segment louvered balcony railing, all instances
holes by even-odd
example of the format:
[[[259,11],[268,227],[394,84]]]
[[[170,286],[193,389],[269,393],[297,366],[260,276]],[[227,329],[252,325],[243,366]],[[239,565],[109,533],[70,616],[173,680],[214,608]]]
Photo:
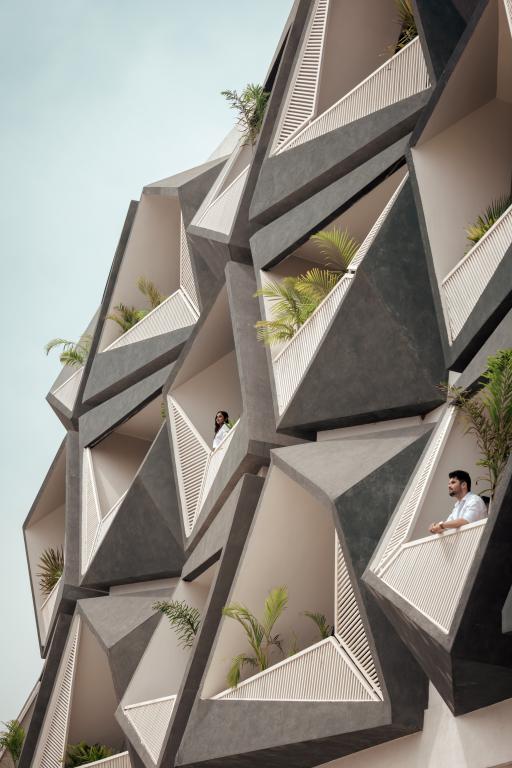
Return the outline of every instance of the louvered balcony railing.
[[[101,768],[132,768],[130,758],[128,752],[123,752],[114,755],[88,764],[89,768],[92,768],[93,766],[97,766]]]
[[[354,274],[372,245],[382,225],[408,178],[407,174],[389,200],[365,238],[349,267],[350,271],[344,275],[301,327],[292,339],[286,343],[272,362],[279,414],[283,413],[291,399],[308,367],[315,355],[330,325],[350,287]]]
[[[404,544],[384,568],[380,576],[381,580],[447,634],[450,630],[465,584],[486,525],[487,520],[481,520],[461,527]]]
[[[183,214],[180,218],[180,287],[185,293],[192,305],[197,316],[199,316],[199,304],[191,260],[190,251],[183,220]]]
[[[157,763],[162,749],[176,699],[175,695],[128,705],[123,707],[123,712],[137,733],[143,745],[151,757],[153,763]]]
[[[456,417],[456,409],[450,405],[435,428],[419,465],[399,504],[398,511],[382,545],[371,568],[377,575],[381,576],[388,564],[407,540],[412,531],[422,505],[427,496],[435,471]]]
[[[52,395],[60,401],[69,411],[73,410],[83,374],[84,368],[83,365],[53,391]]]
[[[183,521],[186,535],[190,536],[196,521],[230,445],[239,422],[239,420],[215,449],[211,450],[181,407],[170,395],[168,398],[171,429],[181,503]]]
[[[196,225],[205,229],[226,234],[230,233],[247,178],[250,166],[248,165],[242,171],[218,196],[216,196],[198,219]]]
[[[194,325],[198,318],[198,312],[184,291],[180,288],[168,297],[158,306],[150,312],[132,327],[115,340],[102,351],[105,352],[122,347],[129,344],[145,340],[189,326]]]
[[[420,41],[418,36],[332,106],[282,143],[277,151],[282,152],[298,146],[327,133],[401,101],[429,88],[431,83],[421,47]]]
[[[456,339],[502,260],[512,244],[512,205],[507,210],[442,281],[442,287],[448,319],[449,335],[452,342]]]
[[[41,625],[41,632],[44,642],[46,639],[56,603],[58,591],[61,583],[62,575],[58,580],[45,600],[42,604],[40,609]]]

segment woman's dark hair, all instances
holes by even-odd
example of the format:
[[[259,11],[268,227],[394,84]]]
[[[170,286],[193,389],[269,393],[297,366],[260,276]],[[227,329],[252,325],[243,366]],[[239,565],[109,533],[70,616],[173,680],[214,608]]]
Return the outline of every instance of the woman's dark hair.
[[[218,410],[216,413],[214,423],[215,435],[219,429],[220,429],[221,425],[217,424],[216,418],[217,414],[221,413],[223,415],[224,419],[224,423],[226,423],[227,424],[229,420],[229,416],[227,412],[222,410]]]
[[[464,470],[455,470],[449,473],[449,478],[455,478],[462,482],[466,482],[468,493],[471,489],[471,478],[469,474]]]

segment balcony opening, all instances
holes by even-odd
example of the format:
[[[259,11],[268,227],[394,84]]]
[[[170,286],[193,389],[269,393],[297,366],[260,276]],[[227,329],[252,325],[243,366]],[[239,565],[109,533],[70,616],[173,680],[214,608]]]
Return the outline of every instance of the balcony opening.
[[[122,502],[160,429],[164,423],[162,415],[162,400],[158,397],[117,427],[106,437],[92,447],[83,449],[82,487],[82,574],[86,570],[112,522]]]
[[[279,413],[283,413],[330,325],[351,284],[352,278],[370,247],[391,207],[407,175],[407,169],[403,167],[393,173],[322,229],[323,233],[335,230],[346,231],[356,242],[357,251],[348,265],[346,274],[338,273],[339,281],[319,303],[316,296],[312,306],[317,305],[300,327],[290,313],[291,337],[282,341],[274,334],[269,340],[278,400]],[[261,283],[263,287],[270,280],[280,284],[287,277],[296,278],[313,269],[333,269],[333,262],[338,258],[336,249],[320,242],[313,236],[289,256],[270,270],[261,273]],[[264,321],[275,321],[274,308],[275,304],[270,298],[262,297]],[[327,248],[327,255],[322,251]]]
[[[100,744],[114,753],[121,753],[126,739],[114,716],[117,701],[107,655],[89,626],[79,615],[75,615],[71,625],[67,643],[62,657],[35,753],[34,765],[56,765],[66,753],[70,746],[84,742],[88,745]]]
[[[363,0],[355,4],[345,0],[316,0],[306,34],[297,58],[294,72],[283,108],[272,152],[279,152],[296,146],[415,94],[429,87],[430,83],[418,38],[411,39],[407,46],[401,39],[402,30],[396,3],[392,0]]]
[[[65,538],[66,466],[66,452],[64,444],[59,452],[42,491],[30,512],[24,527],[24,533],[27,551],[30,577],[41,643],[45,644],[56,604],[57,592],[61,577],[60,572],[63,565]]]
[[[238,421],[242,414],[242,400],[235,349],[226,288],[221,291],[204,324],[196,338],[168,393],[168,403],[179,486],[186,531],[189,535],[236,429]],[[220,409],[228,413],[232,427],[222,443],[213,451],[215,416]]]
[[[178,198],[143,193],[139,203],[107,313],[118,318],[124,327],[110,318],[105,321],[99,348],[101,352],[194,324],[198,316],[197,298],[187,241],[182,219]],[[140,277],[153,285],[160,297],[150,297],[141,289]],[[140,314],[128,316],[115,308],[121,306],[137,310]]]
[[[510,197],[512,190],[512,146],[509,139],[512,131],[512,44],[510,23],[503,0],[491,0],[474,31],[412,153],[436,277],[439,284],[450,343],[457,336],[512,241],[512,206],[493,226],[478,242],[468,238],[468,231],[496,200]]]
[[[425,451],[397,508],[393,520],[380,545],[370,568],[389,586],[446,633],[450,630],[467,578],[487,522],[487,518],[436,534],[429,534],[429,526],[441,520],[446,520],[451,512],[455,501],[448,496],[448,472],[460,469],[467,471],[472,479],[471,491],[479,495],[488,490],[488,483],[482,476],[484,470],[476,464],[482,458],[474,435],[468,433],[464,417],[452,406],[445,406],[442,411]]]
[[[265,643],[261,646],[265,663],[259,662],[240,623],[232,617],[223,614],[200,697],[214,700],[362,701],[375,702],[383,700],[379,680],[363,622],[361,607],[329,507],[324,506],[307,490],[275,465],[271,465],[248,539],[228,600],[229,607],[240,603],[261,621],[266,598],[277,588],[286,588],[287,604],[271,630],[271,636],[279,635],[281,649]],[[231,676],[233,664],[239,654],[254,656],[255,660],[242,666],[238,684]],[[306,612],[317,616],[314,621]]]
[[[142,744],[156,764],[164,743],[176,700],[192,651],[192,647],[186,647],[180,640],[176,630],[166,615],[162,615],[153,635],[123,697],[120,705],[123,713],[136,731]],[[192,582],[180,581],[174,590],[162,596],[155,597],[155,602],[165,600],[185,603],[188,607],[197,609],[203,618],[209,592],[216,576],[218,564],[215,563]]]

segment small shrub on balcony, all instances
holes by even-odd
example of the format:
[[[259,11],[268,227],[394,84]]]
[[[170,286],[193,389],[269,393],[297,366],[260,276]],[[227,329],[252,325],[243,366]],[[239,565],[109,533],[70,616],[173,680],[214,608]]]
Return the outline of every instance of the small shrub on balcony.
[[[191,648],[200,626],[201,622],[201,617],[198,609],[190,606],[184,601],[158,601],[153,605],[153,609],[162,613],[167,617],[176,633],[178,637],[178,641],[181,647],[186,648]]]
[[[13,766],[17,767],[20,758],[25,736],[25,732],[18,720],[10,720],[2,724],[5,726],[5,730],[0,732],[0,749],[5,749],[11,759]]]
[[[463,413],[467,423],[467,432],[474,435],[482,457],[476,464],[486,469],[489,486],[484,492],[489,492],[492,497],[512,451],[512,349],[505,349],[488,358],[487,370],[483,376],[484,386],[477,394],[454,386],[445,387],[452,403]]]
[[[504,195],[491,202],[491,203],[483,214],[478,216],[474,224],[468,227],[466,231],[467,237],[471,244],[468,248],[469,251],[497,221],[506,211],[512,204],[512,195]]]
[[[37,576],[41,593],[45,596],[49,595],[62,575],[64,567],[64,558],[62,548],[53,549],[48,547],[42,554],[39,561],[39,572]]]
[[[412,0],[395,0],[397,12],[397,22],[400,26],[399,40],[393,50],[393,53],[397,53],[414,39],[418,34],[418,32],[413,10]]]
[[[114,307],[114,313],[108,315],[107,319],[114,321],[121,327],[123,333],[129,330],[141,320],[152,310],[159,306],[163,302],[165,298],[158,290],[152,282],[140,276],[137,283],[137,286],[140,292],[145,296],[149,303],[150,309],[140,309],[120,303]]]
[[[60,338],[53,339],[46,344],[45,349],[47,356],[51,350],[60,346],[62,350],[59,357],[61,364],[76,367],[80,367],[84,365],[86,361],[90,351],[92,340],[91,336],[86,334],[81,337],[78,342],[74,342]]]
[[[68,745],[65,762],[65,768],[73,768],[95,762],[112,756],[115,752],[107,746],[97,744],[89,745],[84,740],[75,745]]]
[[[226,90],[221,92],[228,102],[231,108],[235,110],[238,114],[237,123],[238,128],[241,133],[243,141],[243,145],[254,145],[261,129],[266,107],[270,94],[264,90],[263,86],[255,84],[248,84],[239,95],[237,91]]]
[[[324,614],[317,613],[308,611],[304,611],[304,616],[311,619],[316,626],[320,635],[320,639],[322,640],[333,635],[335,629],[328,622]]]

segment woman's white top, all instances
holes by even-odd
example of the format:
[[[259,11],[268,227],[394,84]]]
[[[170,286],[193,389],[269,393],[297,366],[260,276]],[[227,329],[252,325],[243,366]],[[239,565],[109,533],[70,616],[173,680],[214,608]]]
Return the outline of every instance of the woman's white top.
[[[230,431],[230,427],[225,423],[224,423],[215,434],[213,442],[213,449],[216,449]]]

